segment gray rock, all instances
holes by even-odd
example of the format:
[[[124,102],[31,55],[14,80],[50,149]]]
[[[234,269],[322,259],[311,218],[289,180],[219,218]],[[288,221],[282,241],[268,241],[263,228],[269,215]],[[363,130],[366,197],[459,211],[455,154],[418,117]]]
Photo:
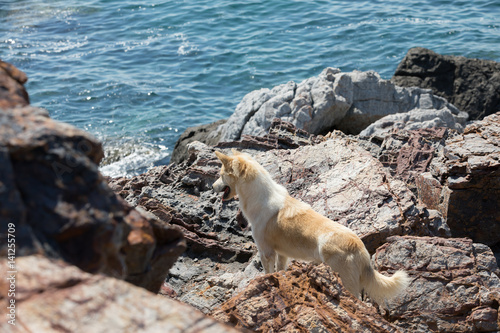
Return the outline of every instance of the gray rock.
[[[187,159],[189,155],[187,149],[188,144],[194,141],[199,141],[204,143],[208,145],[216,145],[219,141],[219,135],[213,135],[213,133],[218,127],[226,122],[224,118],[223,120],[219,120],[210,124],[206,124],[187,128],[181,135],[177,141],[171,154],[170,163],[176,163],[178,164]]]
[[[381,163],[347,136],[338,131],[324,142],[316,145],[305,146],[292,150],[273,150],[255,155],[256,159],[266,168],[277,182],[285,186],[292,196],[309,204],[318,212],[350,228],[360,236],[369,251],[373,252],[391,235],[411,234],[430,235],[435,233],[429,229],[429,221],[425,216],[425,209],[417,206],[415,197],[403,181],[392,178],[387,172]]]
[[[442,98],[432,95],[430,91],[417,88],[404,88],[396,86],[389,81],[381,79],[376,72],[357,72],[343,73],[337,68],[326,68],[320,75],[305,80],[299,84],[291,82],[269,89],[263,89],[251,92],[244,97],[226,123],[219,126],[214,135],[220,134],[220,141],[231,141],[240,139],[244,135],[263,136],[267,133],[274,118],[279,118],[313,134],[325,133],[333,129],[339,129],[347,133],[357,134],[372,123],[385,116],[397,113],[403,113],[416,109],[422,109],[429,113],[445,110],[450,111],[456,123],[463,125],[467,117],[466,113],[460,111]]]
[[[463,132],[465,119],[457,119],[453,112],[445,106],[444,108],[438,110],[432,109],[414,109],[406,113],[399,113],[386,116],[373,123],[358,134],[362,138],[375,138],[379,140],[383,140],[395,130],[404,130],[408,131],[426,128],[444,127]]]

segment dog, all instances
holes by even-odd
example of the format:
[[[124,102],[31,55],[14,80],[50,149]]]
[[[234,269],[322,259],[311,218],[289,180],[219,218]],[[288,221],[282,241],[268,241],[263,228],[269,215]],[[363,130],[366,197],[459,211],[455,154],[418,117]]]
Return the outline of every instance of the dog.
[[[317,263],[324,262],[338,273],[345,287],[358,299],[363,291],[374,301],[379,304],[400,294],[409,284],[409,277],[405,271],[397,271],[390,277],[381,274],[374,269],[371,263],[369,254],[361,239],[350,229],[321,215],[313,210],[311,206],[291,197],[286,189],[274,181],[266,170],[249,155],[233,150],[233,155],[229,156],[217,151],[214,153],[222,163],[219,177],[213,185],[214,192],[223,192],[223,201],[229,200],[238,195],[239,204],[243,214],[251,226],[252,235],[257,247],[266,274],[286,269],[288,258],[292,258]]]

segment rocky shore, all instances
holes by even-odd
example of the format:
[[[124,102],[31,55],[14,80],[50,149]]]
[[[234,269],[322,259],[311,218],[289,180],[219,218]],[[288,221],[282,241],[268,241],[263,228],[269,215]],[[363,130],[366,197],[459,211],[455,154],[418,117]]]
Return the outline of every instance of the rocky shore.
[[[154,168],[133,178],[104,178],[97,167],[103,156],[101,144],[88,133],[50,119],[45,110],[31,107],[23,86],[27,76],[12,66],[0,61],[0,206],[0,234],[8,235],[10,225],[15,227],[16,241],[15,328],[5,320],[0,323],[1,330],[48,332],[58,331],[279,332],[490,332],[500,331],[499,305],[500,301],[500,213],[500,145],[499,64],[491,61],[437,55],[428,49],[411,48],[389,82],[373,72],[345,72],[329,67],[313,78],[248,93],[228,120],[187,130],[180,138],[171,164]],[[345,290],[336,273],[326,266],[293,261],[287,271],[264,275],[250,229],[238,208],[238,201],[223,202],[211,189],[221,167],[213,151],[229,152],[232,147],[252,154],[292,196],[310,204],[315,210],[355,231],[365,243],[378,270],[390,274],[403,268],[412,279],[407,292],[386,304],[375,304],[368,299],[358,300]],[[9,281],[0,281],[1,316],[9,316]],[[2,241],[0,263],[3,276],[9,271],[8,243]]]

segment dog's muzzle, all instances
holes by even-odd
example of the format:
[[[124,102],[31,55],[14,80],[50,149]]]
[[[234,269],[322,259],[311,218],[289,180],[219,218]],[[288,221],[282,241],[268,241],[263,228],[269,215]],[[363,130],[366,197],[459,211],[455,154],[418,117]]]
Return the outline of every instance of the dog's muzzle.
[[[229,197],[231,192],[231,188],[227,185],[224,184],[221,178],[219,178],[212,186],[215,192],[223,192],[222,201],[227,200]]]

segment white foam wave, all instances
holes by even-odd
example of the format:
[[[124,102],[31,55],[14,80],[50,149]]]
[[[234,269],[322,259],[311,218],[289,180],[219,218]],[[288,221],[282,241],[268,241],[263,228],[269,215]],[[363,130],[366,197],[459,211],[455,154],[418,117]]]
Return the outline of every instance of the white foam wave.
[[[116,157],[114,161],[100,167],[100,170],[103,175],[113,177],[130,177],[145,172],[155,166],[157,162],[166,158],[170,155],[167,147],[160,145],[144,145],[142,146],[135,146],[131,150],[129,146],[125,151],[119,151],[120,156]],[[106,154],[112,153],[116,154],[116,148],[106,149],[105,146]]]

